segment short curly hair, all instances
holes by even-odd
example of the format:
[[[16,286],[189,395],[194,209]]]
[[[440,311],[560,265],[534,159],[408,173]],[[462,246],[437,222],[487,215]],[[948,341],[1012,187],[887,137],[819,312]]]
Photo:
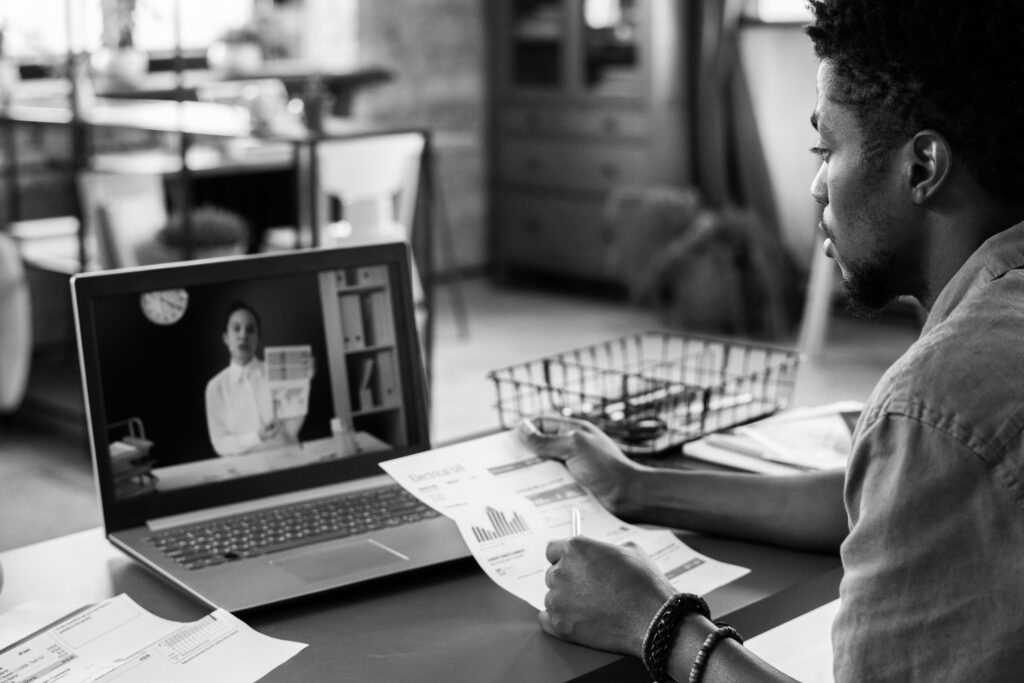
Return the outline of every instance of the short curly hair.
[[[853,108],[864,130],[872,132],[865,149],[869,158],[878,159],[883,152],[910,138],[917,131],[930,128],[943,134],[976,181],[995,196],[1018,201],[1024,193],[1024,133],[1024,0],[807,0],[815,21],[805,29],[819,58],[832,63],[839,86],[837,100]]]

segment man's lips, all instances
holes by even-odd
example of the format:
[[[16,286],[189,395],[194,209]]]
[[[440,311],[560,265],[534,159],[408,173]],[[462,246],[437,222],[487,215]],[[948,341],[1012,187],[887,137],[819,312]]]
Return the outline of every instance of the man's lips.
[[[823,221],[819,223],[818,228],[825,237],[822,243],[822,249],[826,256],[833,258],[835,257],[835,253],[834,240],[830,230],[825,225]]]

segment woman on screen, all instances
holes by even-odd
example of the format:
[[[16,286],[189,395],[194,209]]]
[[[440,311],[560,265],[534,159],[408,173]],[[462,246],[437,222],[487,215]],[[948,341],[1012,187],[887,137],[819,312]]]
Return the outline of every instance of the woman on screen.
[[[254,308],[239,300],[230,306],[225,314],[222,338],[229,355],[229,364],[208,382],[205,393],[205,402],[210,442],[219,456],[235,456],[295,444],[304,416],[279,420],[276,415],[264,363],[257,355],[260,348],[260,320]]]

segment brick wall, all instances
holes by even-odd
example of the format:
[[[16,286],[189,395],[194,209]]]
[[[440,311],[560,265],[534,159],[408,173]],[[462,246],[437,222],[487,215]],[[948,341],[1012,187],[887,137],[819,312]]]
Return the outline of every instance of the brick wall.
[[[363,0],[359,5],[357,18],[358,62],[364,65],[379,65],[394,71],[394,81],[369,89],[356,98],[356,115],[399,125],[427,126],[434,131],[437,181],[447,220],[437,222],[440,230],[447,225],[450,250],[445,248],[444,235],[438,235],[435,262],[440,273],[482,269],[486,260],[486,207],[487,167],[485,151],[487,46],[485,36],[485,5],[477,0]]]

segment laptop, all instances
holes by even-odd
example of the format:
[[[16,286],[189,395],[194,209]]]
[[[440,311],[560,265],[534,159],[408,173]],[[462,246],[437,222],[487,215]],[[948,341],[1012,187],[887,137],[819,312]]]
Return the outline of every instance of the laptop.
[[[71,280],[90,443],[106,535],[114,545],[177,586],[210,605],[240,611],[463,558],[470,555],[454,524],[418,502],[380,471],[378,462],[429,449],[428,400],[412,295],[410,250],[405,242],[343,248],[306,250],[86,273]]]

